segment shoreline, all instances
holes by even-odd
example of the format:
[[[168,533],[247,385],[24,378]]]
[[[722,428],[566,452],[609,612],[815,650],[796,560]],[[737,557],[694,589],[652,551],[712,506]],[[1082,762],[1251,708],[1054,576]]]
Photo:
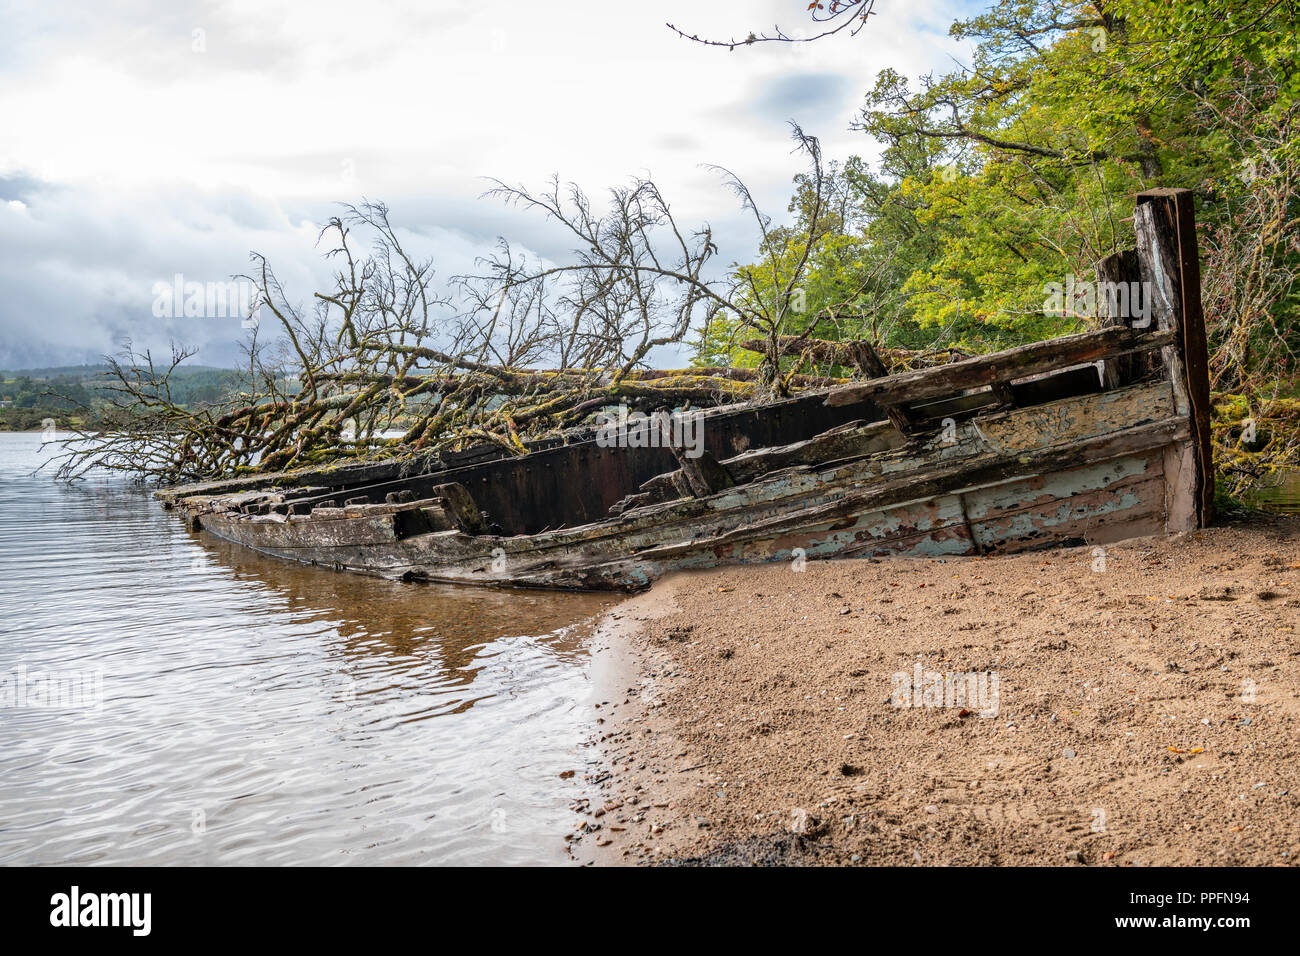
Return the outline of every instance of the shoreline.
[[[702,768],[692,767],[681,759],[685,753],[675,735],[672,721],[661,717],[661,688],[669,684],[674,669],[671,657],[644,642],[646,628],[676,612],[676,596],[692,578],[709,572],[670,572],[648,590],[631,596],[604,615],[591,639],[591,700],[598,728],[586,742],[596,755],[584,777],[583,795],[572,805],[578,824],[565,837],[571,859],[583,866],[623,866],[669,859],[680,847],[660,824],[675,814],[689,787],[702,783]],[[623,745],[638,737],[650,743],[636,761],[626,760]],[[640,854],[634,848],[645,846],[645,837],[653,838],[657,845]]]
[[[1300,850],[1300,517],[1253,516],[1249,520],[1177,536],[978,558],[809,561],[802,573],[780,563],[674,573],[610,611],[594,639],[592,679],[598,726],[569,850],[584,865],[1295,865]],[[970,688],[971,700],[953,701],[952,686]]]

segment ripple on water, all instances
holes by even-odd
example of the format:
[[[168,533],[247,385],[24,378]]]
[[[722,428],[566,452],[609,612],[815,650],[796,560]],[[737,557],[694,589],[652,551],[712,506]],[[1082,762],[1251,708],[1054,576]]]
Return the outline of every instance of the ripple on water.
[[[586,694],[582,624],[610,605],[609,597],[451,588],[375,580],[277,562],[187,531],[143,491],[115,479],[70,488],[30,473],[40,460],[36,435],[0,434],[0,675],[54,671],[103,676],[100,706],[93,709],[6,708],[0,711],[0,863],[139,864],[559,863],[564,860],[561,840],[571,793],[558,774],[574,766],[587,719],[579,702]]]

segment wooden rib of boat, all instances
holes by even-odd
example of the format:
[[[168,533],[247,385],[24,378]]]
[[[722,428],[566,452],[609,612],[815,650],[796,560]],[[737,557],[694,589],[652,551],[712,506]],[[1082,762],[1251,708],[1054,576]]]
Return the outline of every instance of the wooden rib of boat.
[[[668,447],[603,447],[590,432],[558,440],[517,458],[484,448],[413,463],[385,462],[173,488],[157,493],[197,528],[267,554],[326,567],[417,580],[501,586],[636,590],[669,570],[737,563],[893,555],[976,555],[1064,544],[1098,544],[1135,536],[1191,530],[1212,518],[1208,382],[1190,193],[1161,189],[1138,196],[1137,255],[1111,257],[1099,272],[1148,283],[1152,313],[1144,329],[1117,322],[1098,330],[922,370],[879,377],[759,406],[732,406],[697,412],[705,454],[695,458]]]

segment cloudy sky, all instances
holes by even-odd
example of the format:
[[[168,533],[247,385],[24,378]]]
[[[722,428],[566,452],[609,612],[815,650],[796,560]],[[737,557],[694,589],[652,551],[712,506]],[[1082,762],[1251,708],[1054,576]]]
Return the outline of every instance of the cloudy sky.
[[[768,212],[781,219],[800,160],[789,152],[788,119],[821,138],[827,158],[876,154],[872,143],[847,127],[877,71],[890,66],[912,76],[948,68],[966,52],[946,36],[949,24],[971,6],[969,0],[878,0],[878,14],[857,38],[841,36],[806,45],[767,44],[736,52],[702,47],[671,34],[665,20],[702,35],[730,37],[779,23],[790,32],[808,25],[802,0],[756,0],[738,5],[675,0],[636,4],[570,0],[295,2],[287,0],[0,0],[0,368],[94,362],[127,339],[159,349],[174,340],[199,347],[198,363],[229,365],[243,333],[236,319],[155,319],[153,286],[180,272],[189,281],[223,281],[246,268],[250,249],[267,254],[294,298],[306,301],[327,275],[316,243],[317,225],[341,200],[382,199],[414,249],[435,257],[441,276],[462,272],[501,235],[545,257],[563,256],[564,239],[539,218],[480,200],[487,176],[538,186],[553,172],[594,192],[634,174],[652,173],[684,223],[711,222],[725,262],[752,256],[756,234],[704,162],[726,166],[744,178]]]

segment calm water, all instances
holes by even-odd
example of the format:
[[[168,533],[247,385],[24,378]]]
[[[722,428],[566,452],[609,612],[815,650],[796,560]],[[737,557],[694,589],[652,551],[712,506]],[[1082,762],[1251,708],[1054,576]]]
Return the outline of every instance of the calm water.
[[[460,589],[381,581],[284,564],[187,531],[143,491],[114,479],[69,488],[29,473],[39,461],[37,435],[0,433],[0,690],[25,706],[0,706],[0,863],[280,864],[561,863],[572,783],[559,773],[583,768],[580,745],[591,720],[583,624],[613,602],[606,597]],[[54,672],[79,678],[82,696],[36,707]]]

